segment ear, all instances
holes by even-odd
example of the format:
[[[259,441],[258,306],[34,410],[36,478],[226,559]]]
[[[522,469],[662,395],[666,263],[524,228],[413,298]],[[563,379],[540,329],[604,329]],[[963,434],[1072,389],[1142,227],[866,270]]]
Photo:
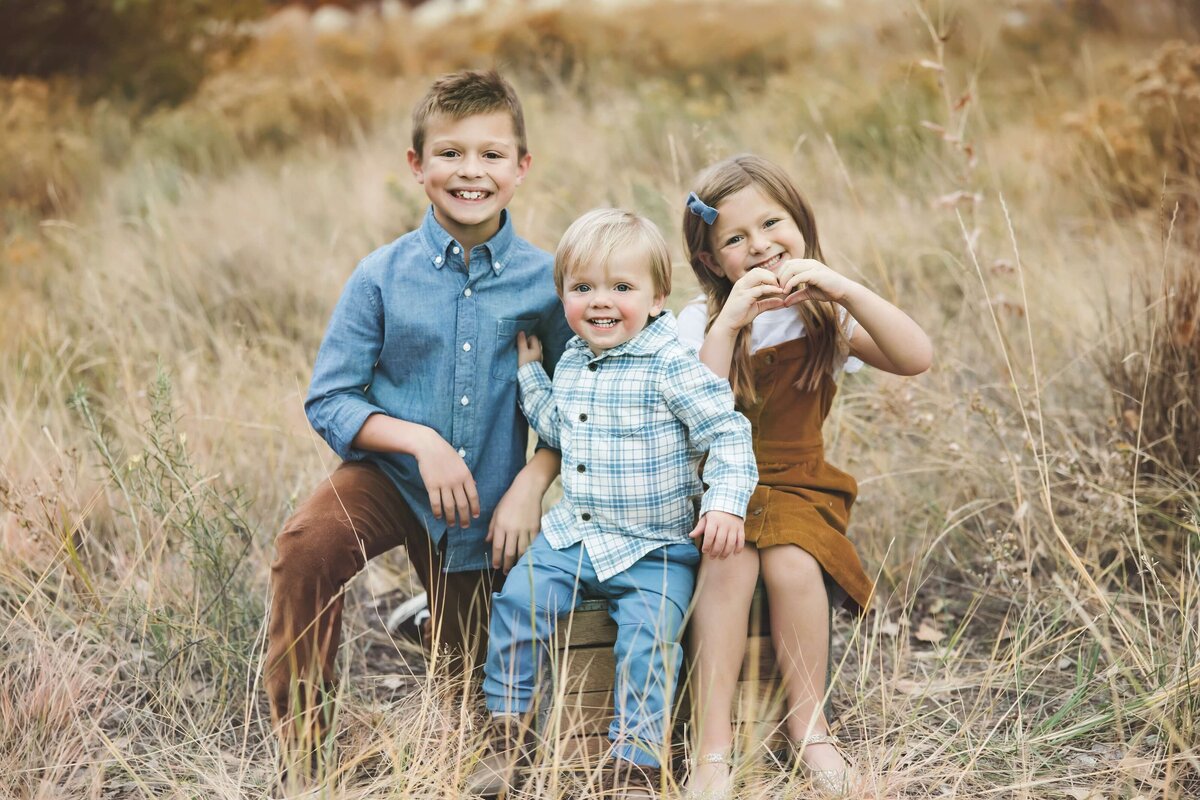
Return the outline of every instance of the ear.
[[[532,155],[528,153],[518,160],[517,174],[515,183],[519,186],[523,181],[530,168],[532,161]]]
[[[420,155],[413,148],[409,148],[406,153],[408,164],[418,184],[424,185],[424,174]]]
[[[665,306],[666,300],[665,296],[659,295],[655,300],[651,308],[650,317],[656,317],[661,314]]]
[[[701,251],[697,257],[704,266],[717,277],[724,277],[725,273],[712,255],[712,254],[706,251]]]

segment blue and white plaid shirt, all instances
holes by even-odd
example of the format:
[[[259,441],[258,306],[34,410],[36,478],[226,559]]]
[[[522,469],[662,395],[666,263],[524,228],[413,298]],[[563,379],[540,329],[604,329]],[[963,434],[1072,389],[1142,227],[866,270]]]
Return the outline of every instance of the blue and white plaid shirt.
[[[731,386],[700,363],[693,352],[679,342],[673,314],[664,312],[631,340],[595,356],[579,336],[572,338],[558,363],[552,384],[539,362],[522,366],[518,373],[522,410],[544,442],[562,451],[563,498],[542,518],[542,533],[553,548],[562,549],[582,541],[601,582],[621,572],[655,549],[672,542],[687,542],[698,512],[721,511],[743,517],[758,478],[749,422],[735,410]],[[703,480],[710,487],[705,491],[698,473],[698,461],[706,451]]]

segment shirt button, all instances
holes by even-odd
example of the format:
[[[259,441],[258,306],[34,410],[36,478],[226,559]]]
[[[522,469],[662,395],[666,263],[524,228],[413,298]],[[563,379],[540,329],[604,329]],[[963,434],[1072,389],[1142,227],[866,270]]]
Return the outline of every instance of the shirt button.
[[[457,255],[461,252],[460,248],[456,246],[452,248],[452,253]]]
[[[460,400],[461,405],[466,406],[468,405],[470,401],[468,397],[464,395]]]
[[[434,259],[434,263],[439,264],[443,261],[442,256],[436,256]]]
[[[503,265],[500,261],[496,261],[494,264],[495,269],[502,269]]]
[[[579,420],[585,422],[588,420],[588,415],[585,413],[581,413],[579,416]]]
[[[586,522],[591,520],[591,514],[586,512],[585,512],[581,514],[581,519]]]
[[[461,348],[465,351],[469,351],[471,350],[471,346],[470,342],[465,342]]]
[[[466,297],[471,297],[473,293],[471,288],[468,288],[464,289],[463,294]]]
[[[581,473],[587,472],[586,468],[587,467],[583,464],[579,464],[577,467],[577,471]]]
[[[460,457],[465,457],[466,453],[465,448],[460,448],[456,451]]]
[[[588,365],[588,369],[593,372],[597,370],[598,369],[598,365],[594,363],[589,363]]]

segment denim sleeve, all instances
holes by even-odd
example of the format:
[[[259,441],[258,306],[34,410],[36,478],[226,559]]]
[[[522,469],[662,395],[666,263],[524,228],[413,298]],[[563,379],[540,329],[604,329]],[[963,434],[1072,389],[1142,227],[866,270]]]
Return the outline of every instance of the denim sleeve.
[[[690,353],[671,359],[663,377],[661,386],[665,402],[674,415],[688,428],[690,441],[699,449],[708,453],[703,470],[703,480],[708,486],[701,504],[701,514],[714,510],[723,511],[744,518],[749,500],[758,481],[758,474],[752,443],[750,422],[735,409],[732,391],[727,381],[716,376]]]
[[[317,356],[305,406],[306,415],[315,430],[342,459],[360,460],[367,454],[352,447],[352,442],[370,415],[387,411],[369,401],[366,390],[372,382],[375,367],[382,348],[384,324],[379,288],[370,281],[361,266],[351,276],[334,311]]]

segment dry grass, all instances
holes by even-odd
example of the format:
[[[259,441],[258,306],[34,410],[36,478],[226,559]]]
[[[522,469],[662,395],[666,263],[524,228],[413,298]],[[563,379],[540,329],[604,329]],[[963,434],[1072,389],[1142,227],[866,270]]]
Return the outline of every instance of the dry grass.
[[[1160,176],[1174,164],[1194,124],[1163,122],[1166,145],[1115,168],[1092,134],[1114,137],[1105,124],[1077,127],[1105,98],[1130,109],[1146,84],[1142,64],[1191,64],[1186,46],[1161,51],[1152,27],[1175,17],[1110,15],[1098,30],[1076,4],[896,4],[864,1],[805,5],[811,25],[780,25],[781,1],[724,17],[720,6],[653,3],[617,16],[579,9],[474,19],[422,37],[400,23],[321,42],[281,34],[206,83],[191,103],[148,120],[129,120],[113,107],[72,107],[69,88],[16,84],[4,88],[4,227],[0,250],[0,776],[12,798],[270,796],[273,758],[258,674],[272,532],[334,461],[305,423],[300,404],[314,352],[342,283],[360,256],[416,224],[425,202],[406,170],[407,110],[432,71],[505,59],[526,100],[535,167],[512,208],[519,232],[546,248],[581,210],[608,203],[645,210],[675,240],[689,176],[712,159],[744,149],[787,163],[815,205],[830,263],[897,300],[935,337],[937,367],[916,381],[864,373],[847,378],[826,431],[833,460],[861,480],[853,536],[880,583],[875,612],[858,625],[839,620],[834,707],[859,762],[897,797],[1186,798],[1200,790],[1200,758],[1192,732],[1200,720],[1200,547],[1194,433],[1195,337],[1175,340],[1194,315],[1195,236],[1183,214],[1168,244]],[[375,561],[352,587],[343,658],[339,758],[323,796],[452,797],[478,743],[414,657],[381,631],[388,604],[410,581],[401,553]],[[593,797],[595,791],[557,768],[549,745],[539,796]],[[807,796],[779,775],[759,773],[754,796]],[[1135,401],[1142,435],[1133,437],[1109,384]],[[684,271],[671,304],[678,309],[695,291]],[[1150,187],[1149,206],[1129,201],[1128,185]]]

